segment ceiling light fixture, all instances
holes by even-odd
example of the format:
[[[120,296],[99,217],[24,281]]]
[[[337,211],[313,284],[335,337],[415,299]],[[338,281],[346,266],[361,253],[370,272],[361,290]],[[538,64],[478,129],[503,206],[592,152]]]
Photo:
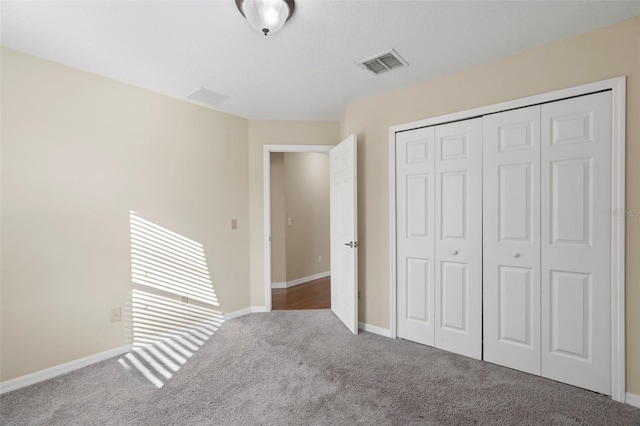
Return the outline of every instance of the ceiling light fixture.
[[[247,20],[252,27],[266,35],[277,32],[292,15],[294,11],[295,7],[293,0],[236,0],[236,5],[240,12]]]

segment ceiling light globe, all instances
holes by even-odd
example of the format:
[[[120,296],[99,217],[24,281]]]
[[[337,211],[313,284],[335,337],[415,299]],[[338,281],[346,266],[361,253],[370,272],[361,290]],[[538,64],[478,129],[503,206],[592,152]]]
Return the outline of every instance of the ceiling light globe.
[[[289,0],[236,0],[237,7],[247,20],[252,27],[265,35],[274,33],[281,29],[284,24],[291,16],[294,8],[293,1]]]

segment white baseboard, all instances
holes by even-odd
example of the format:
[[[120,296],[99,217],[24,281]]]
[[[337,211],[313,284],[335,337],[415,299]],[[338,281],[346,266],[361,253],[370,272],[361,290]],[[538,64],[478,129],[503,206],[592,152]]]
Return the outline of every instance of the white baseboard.
[[[391,337],[391,331],[388,329],[383,328],[365,323],[359,321],[358,325],[359,329],[368,332],[386,337]]]
[[[274,282],[270,285],[272,289],[283,289],[288,288],[322,278],[327,277],[331,275],[331,271],[328,271],[300,278],[286,282]]]
[[[42,370],[2,382],[0,382],[0,394],[15,390],[50,379],[93,364],[124,354],[131,351],[133,345],[129,344],[72,361]]]
[[[250,307],[244,308],[236,311],[230,312],[225,314],[225,320],[229,320],[243,316],[252,313],[258,313],[265,312],[267,311],[265,306],[252,306]]]
[[[640,408],[640,395],[627,392],[626,395],[626,402],[627,404],[635,407]]]

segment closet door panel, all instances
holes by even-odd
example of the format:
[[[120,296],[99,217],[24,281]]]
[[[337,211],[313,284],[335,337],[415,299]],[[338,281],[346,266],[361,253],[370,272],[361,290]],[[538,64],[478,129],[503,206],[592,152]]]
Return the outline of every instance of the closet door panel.
[[[434,168],[435,158],[435,130],[434,127],[403,132],[396,135],[396,172],[397,222],[396,227],[397,249],[397,331],[398,337],[433,346],[435,311],[434,305],[435,223],[435,172]]]
[[[606,212],[611,208],[611,92],[594,94],[542,105],[542,161],[541,166],[542,198],[542,375],[550,378],[605,394],[611,395],[611,224]]]
[[[483,294],[484,360],[534,374],[540,374],[541,368],[540,353],[540,105],[486,116],[483,121]]]
[[[482,119],[478,118],[444,125],[436,126],[435,143],[435,193],[436,214],[435,257],[435,290],[436,310],[435,347],[480,359],[482,351],[482,141]]]
[[[457,170],[455,171],[443,172],[439,175],[441,184],[440,199],[441,219],[439,223],[441,240],[466,240],[467,215],[466,208],[468,193],[467,170]]]

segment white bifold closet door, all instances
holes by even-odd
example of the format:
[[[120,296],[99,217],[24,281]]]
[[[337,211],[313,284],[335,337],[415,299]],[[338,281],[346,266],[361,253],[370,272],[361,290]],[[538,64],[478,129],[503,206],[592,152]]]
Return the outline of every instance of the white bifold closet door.
[[[484,242],[483,246],[484,360],[539,375],[541,371],[540,320],[540,105],[506,112],[488,115],[483,118],[483,172],[484,189],[483,196]]]
[[[481,321],[482,297],[482,129],[481,118],[399,133],[396,137],[397,255],[397,333],[399,337],[480,359],[482,351]]]
[[[546,104],[541,107],[541,205],[542,217],[541,224],[542,376],[606,394],[611,395],[611,221],[607,213],[611,206],[611,140],[612,134],[611,111],[611,91]]]
[[[611,395],[611,222],[607,212],[611,207],[611,92],[603,92],[489,115],[483,117],[399,133],[396,137],[397,249],[397,336],[505,366]]]
[[[396,135],[397,213],[396,233],[397,240],[397,335],[401,338],[432,346],[435,344],[435,308],[434,304],[435,258],[435,128],[430,127],[400,133]]]
[[[484,356],[485,360],[610,395],[611,384],[611,222],[606,213],[611,206],[611,92],[603,92],[484,117],[484,283]]]
[[[435,218],[435,255],[436,259],[435,284],[435,347],[478,359],[482,358],[482,119],[478,118],[437,126],[435,130],[436,183]]]

